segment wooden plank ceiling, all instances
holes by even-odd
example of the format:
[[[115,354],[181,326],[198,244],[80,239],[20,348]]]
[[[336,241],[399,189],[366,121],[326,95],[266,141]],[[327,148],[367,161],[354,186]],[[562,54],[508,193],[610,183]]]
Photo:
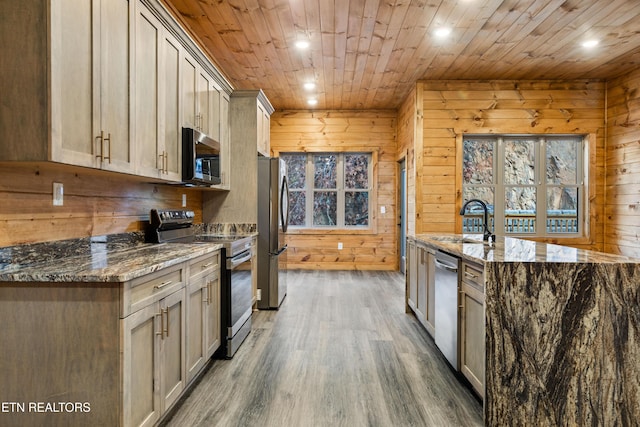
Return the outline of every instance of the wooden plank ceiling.
[[[168,7],[188,28],[237,89],[263,89],[276,109],[308,109],[307,98],[316,96],[319,109],[376,109],[397,108],[418,79],[605,79],[619,76],[640,66],[640,0],[197,0],[165,0]],[[449,38],[439,39],[433,32],[440,27],[450,27]],[[310,43],[309,50],[302,51],[293,46],[298,39],[307,39]],[[587,50],[581,44],[588,39],[599,39],[599,45]],[[317,83],[316,89],[310,92],[303,89],[303,84],[309,81]]]

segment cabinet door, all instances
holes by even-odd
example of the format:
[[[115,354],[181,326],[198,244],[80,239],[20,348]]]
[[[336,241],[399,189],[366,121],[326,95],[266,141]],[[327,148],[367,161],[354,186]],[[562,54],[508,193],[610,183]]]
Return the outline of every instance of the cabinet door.
[[[60,0],[51,3],[51,99],[52,105],[51,118],[52,133],[51,152],[52,160],[59,162],[88,167],[98,167],[94,153],[94,115],[93,102],[94,94],[99,92],[99,86],[93,87],[97,82],[98,73],[94,73],[93,38],[95,20],[100,17],[90,1],[80,2],[73,0]]]
[[[461,284],[460,331],[461,340],[460,347],[460,365],[462,374],[467,378],[480,397],[484,397],[485,369],[485,329],[484,306],[484,294],[475,287],[470,285],[463,281]]]
[[[129,1],[123,0],[103,0],[100,4],[100,19],[99,23],[100,33],[100,72],[98,81],[100,82],[100,97],[94,101],[94,108],[100,112],[100,121],[94,128],[94,136],[104,135],[105,139],[99,142],[98,152],[103,156],[101,168],[123,172],[132,172],[132,147],[130,133],[130,77],[131,73],[129,35],[130,35],[132,8]]]
[[[185,52],[182,62],[182,87],[181,91],[182,95],[182,122],[184,127],[189,127],[198,128],[196,124],[196,114],[197,72],[197,68],[195,60]]]
[[[416,315],[423,325],[426,323],[427,295],[427,250],[421,246],[417,246],[416,252],[417,256],[417,294],[416,309],[415,311]]]
[[[209,136],[220,143],[221,137],[220,131],[221,127],[221,99],[220,90],[212,83],[210,87],[209,94],[210,101],[209,124]]]
[[[261,154],[268,157],[269,155],[268,148],[266,144],[265,131],[265,124],[264,124],[266,113],[265,109],[258,101],[257,108],[257,151]]]
[[[417,273],[416,250],[416,246],[414,242],[408,240],[407,245],[407,268],[406,272],[407,290],[407,304],[410,309],[414,311],[416,310],[417,294]]]
[[[161,413],[159,381],[155,381],[159,376],[160,363],[159,348],[160,341],[157,337],[162,333],[160,324],[161,316],[159,304],[155,303],[134,313],[122,320],[123,344],[123,422],[124,426],[152,426],[159,418]]]
[[[135,87],[135,130],[137,169],[138,175],[158,177],[164,165],[164,161],[159,150],[159,112],[158,108],[159,102],[159,44],[161,29],[161,24],[139,1],[136,12],[135,49],[135,64],[136,68]]]
[[[161,310],[163,314],[163,320],[160,350],[161,359],[160,378],[162,406],[164,412],[170,408],[180,395],[186,384],[185,357],[185,347],[184,343],[185,331],[185,289],[183,288],[167,297],[161,301]]]
[[[196,123],[199,130],[207,135],[211,135],[211,116],[212,112],[211,103],[211,97],[210,95],[213,87],[211,77],[200,68],[197,75],[197,100],[196,105],[197,109],[196,116]]]
[[[166,180],[182,181],[181,171],[182,135],[179,112],[180,100],[179,84],[180,50],[178,42],[168,31],[164,31],[161,41],[161,66],[160,70],[161,82],[160,90],[161,96],[160,106],[161,140],[163,144],[163,159],[165,163],[164,172]]]
[[[217,272],[206,277],[206,282],[207,292],[206,315],[205,320],[206,324],[205,331],[205,346],[207,358],[211,357],[220,346],[221,332],[221,327],[220,320],[221,316],[220,305],[220,280],[219,273]]]
[[[221,161],[220,168],[221,166],[221,183],[218,187],[225,189],[230,189],[230,153],[231,149],[230,144],[230,98],[225,92],[221,92],[220,105],[220,127]]]
[[[207,321],[205,317],[208,299],[207,276],[195,280],[188,284],[186,301],[187,307],[186,333],[185,337],[186,347],[186,360],[187,382],[190,382],[206,363],[207,357],[204,338]]]
[[[263,143],[264,149],[266,153],[265,156],[270,156],[270,115],[266,109],[264,109],[263,114],[262,128],[263,127],[262,133]]]
[[[426,256],[427,263],[426,292],[427,305],[426,306],[426,329],[433,337],[435,334],[435,254],[428,250]]]

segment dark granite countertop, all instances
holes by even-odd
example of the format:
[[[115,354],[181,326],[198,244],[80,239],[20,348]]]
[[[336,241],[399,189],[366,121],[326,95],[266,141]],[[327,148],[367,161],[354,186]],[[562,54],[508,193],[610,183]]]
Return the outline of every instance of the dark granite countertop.
[[[136,233],[123,234],[8,247],[0,248],[0,282],[122,282],[134,279],[164,268],[172,266],[220,249],[222,245],[215,243],[172,243],[156,244],[144,243],[143,235]]]
[[[487,262],[501,262],[508,263],[512,262],[535,263],[639,263],[640,259],[593,251],[585,250],[564,246],[527,240],[518,238],[504,237],[497,236],[495,242],[491,244],[482,241],[482,236],[477,234],[458,234],[428,233],[409,237],[418,241],[473,262],[483,264]]]

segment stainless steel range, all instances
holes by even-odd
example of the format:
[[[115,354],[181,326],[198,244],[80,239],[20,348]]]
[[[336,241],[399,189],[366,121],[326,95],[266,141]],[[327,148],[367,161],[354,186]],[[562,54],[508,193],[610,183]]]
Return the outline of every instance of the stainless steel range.
[[[221,329],[222,343],[221,348],[217,353],[220,357],[231,358],[251,331],[251,317],[253,300],[252,283],[252,263],[255,259],[254,249],[252,245],[252,237],[239,235],[218,235],[196,234],[193,222],[195,215],[193,211],[180,210],[152,209],[150,213],[150,222],[146,232],[146,241],[153,243],[218,243],[223,245],[222,252],[223,267],[221,273]]]

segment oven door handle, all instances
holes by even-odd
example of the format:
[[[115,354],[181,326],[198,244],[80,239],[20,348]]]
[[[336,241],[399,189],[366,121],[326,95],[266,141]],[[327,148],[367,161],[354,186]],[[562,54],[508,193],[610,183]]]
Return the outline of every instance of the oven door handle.
[[[240,257],[236,257],[232,258],[228,261],[228,266],[227,268],[231,270],[235,268],[241,264],[251,259],[252,255],[250,251],[245,255]]]

